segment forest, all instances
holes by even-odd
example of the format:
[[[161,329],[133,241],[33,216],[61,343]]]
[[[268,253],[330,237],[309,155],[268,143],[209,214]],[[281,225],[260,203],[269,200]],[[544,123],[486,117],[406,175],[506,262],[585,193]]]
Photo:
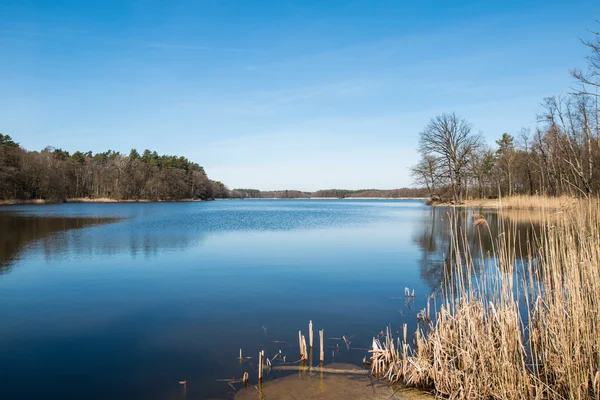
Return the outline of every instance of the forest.
[[[261,191],[257,189],[235,189],[230,192],[230,198],[279,198],[283,199],[290,198],[336,198],[340,199],[345,198],[424,198],[429,194],[426,188],[400,188],[391,190],[371,189],[350,190],[340,189],[332,189],[320,190],[313,192],[309,192],[294,190],[268,191]]]
[[[201,166],[183,157],[159,155],[155,151],[145,150],[141,155],[133,148],[128,156],[110,150],[103,153],[79,152],[70,153],[57,148],[47,147],[41,151],[28,151],[22,148],[8,135],[0,134],[0,200],[29,200],[40,199],[52,201],[60,201],[70,199],[160,200],[199,199],[226,198],[229,192],[223,183],[210,180]]]
[[[411,170],[415,184],[426,187],[430,198],[439,197],[441,201],[461,202],[467,198],[509,196],[516,194],[567,195],[583,197],[600,193],[600,111],[598,90],[600,86],[600,33],[594,33],[593,39],[582,42],[589,50],[586,69],[575,69],[570,71],[575,83],[566,95],[554,96],[543,99],[535,128],[522,128],[517,134],[503,133],[498,135],[494,148],[486,144],[481,135],[473,133],[473,127],[467,120],[452,113],[441,114],[431,119],[419,136],[420,161]]]
[[[127,156],[111,150],[102,153],[78,152],[70,153],[59,148],[47,147],[41,151],[26,151],[8,135],[0,134],[0,201],[46,200],[55,202],[76,199],[107,199],[127,201],[145,200],[160,201],[191,199],[203,200],[233,198],[241,199],[248,198],[351,198],[370,197],[387,198],[424,197],[427,193],[426,189],[408,188],[389,190],[346,190],[336,189],[305,192],[296,190],[262,191],[255,189],[229,189],[221,182],[209,179],[202,166],[183,157],[160,155],[155,151],[145,150],[141,154],[133,148]]]

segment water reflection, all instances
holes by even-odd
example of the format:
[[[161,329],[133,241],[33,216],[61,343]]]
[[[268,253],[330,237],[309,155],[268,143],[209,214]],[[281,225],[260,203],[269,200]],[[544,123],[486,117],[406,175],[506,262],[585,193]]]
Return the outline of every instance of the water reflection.
[[[444,279],[444,264],[451,251],[449,209],[429,208],[417,201],[274,201],[264,200],[169,204],[87,204],[13,208],[1,213],[2,263],[24,267],[0,277],[0,373],[8,384],[0,386],[0,398],[79,397],[89,399],[120,398],[159,399],[184,397],[178,381],[187,379],[187,398],[225,398],[228,384],[216,380],[249,372],[256,383],[256,369],[237,360],[240,348],[255,358],[260,349],[272,355],[283,349],[291,360],[297,360],[298,350],[282,343],[297,343],[297,332],[311,320],[330,337],[352,336],[352,350],[337,341],[327,341],[326,362],[341,361],[359,365],[374,336],[388,324],[399,335],[405,322],[413,333],[416,328],[416,313],[425,307],[427,296],[439,288]],[[489,252],[501,217],[484,211],[491,230],[474,228],[469,210],[458,210],[455,221],[474,249],[481,239],[484,253]],[[416,292],[410,300],[402,296],[405,286]],[[530,225],[525,219],[520,225],[526,232]]]
[[[485,261],[496,255],[502,253],[515,260],[521,260],[527,253],[529,249],[535,249],[535,237],[539,236],[540,222],[543,216],[529,212],[525,213],[512,211],[502,213],[494,210],[481,210],[458,208],[431,207],[425,214],[422,223],[418,225],[413,236],[413,240],[422,250],[419,264],[421,277],[433,292],[439,289],[444,282],[453,259],[457,256],[456,247],[463,253],[458,256],[464,259],[464,249],[468,249],[475,268],[481,268],[485,265]],[[479,215],[487,221],[487,225],[477,226],[474,222]]]
[[[127,222],[106,229],[102,232],[96,232],[89,234],[82,234],[78,232],[66,232],[61,235],[54,235],[43,239],[39,243],[44,249],[47,261],[66,255],[79,257],[110,256],[121,254],[129,254],[133,260],[139,257],[149,258],[157,256],[162,253],[173,251],[181,251],[193,246],[200,246],[206,237],[206,232],[201,232],[191,235],[187,232],[164,229],[154,230],[146,230],[137,227],[133,224]]]
[[[120,220],[115,218],[73,217],[37,216],[23,215],[4,212],[0,212],[0,273],[5,273],[9,271],[13,261],[18,258],[18,254],[30,245],[40,240],[44,241],[44,247],[46,254],[50,254],[55,251],[54,246],[54,234],[71,230],[75,230],[97,225],[111,223]]]
[[[280,202],[276,201],[252,202],[189,203],[111,204],[68,204],[39,207],[25,207],[1,211],[0,250],[0,267],[6,272],[26,249],[32,254],[40,254],[48,261],[64,256],[110,256],[127,253],[133,259],[155,257],[165,252],[181,251],[202,245],[208,236],[232,232],[271,232],[309,230],[338,227],[360,226],[367,222],[382,221],[386,218],[381,211],[382,204],[375,205],[364,202],[329,203],[301,201]],[[109,224],[92,231],[78,229]]]
[[[165,252],[180,251],[202,244],[209,233],[209,228],[205,224],[193,222],[193,217],[188,218],[187,224],[182,224],[181,215],[175,222],[168,219],[160,220],[155,213],[150,213],[153,218],[148,220],[146,214],[140,215],[122,213],[116,217],[96,216],[85,216],[64,214],[40,213],[0,212],[0,273],[7,273],[17,261],[24,257],[23,253],[27,251],[33,255],[42,255],[45,261],[57,260],[61,257],[76,257],[112,256],[120,254],[127,254],[133,259],[140,257],[146,258],[155,257]],[[98,228],[91,231],[83,228]]]

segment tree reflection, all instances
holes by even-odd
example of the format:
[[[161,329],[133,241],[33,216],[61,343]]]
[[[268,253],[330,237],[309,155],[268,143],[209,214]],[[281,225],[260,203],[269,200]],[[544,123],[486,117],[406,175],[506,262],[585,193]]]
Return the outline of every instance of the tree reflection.
[[[84,228],[91,226],[110,223],[118,221],[118,218],[65,217],[47,216],[42,217],[36,216],[21,215],[3,212],[0,212],[0,273],[4,273],[8,272],[13,261],[18,258],[18,254],[22,251],[29,245],[37,241],[49,238],[55,233]]]
[[[540,219],[531,213],[521,214],[510,212],[501,213],[494,210],[479,210],[462,208],[440,207],[431,207],[426,211],[422,222],[414,233],[413,240],[421,248],[420,271],[421,277],[433,292],[441,287],[450,271],[450,267],[455,260],[464,261],[467,256],[471,259],[476,274],[481,271],[489,260],[503,252],[510,259],[517,261],[521,260],[527,253],[529,249],[534,251],[535,245],[534,239],[539,233],[539,225]],[[479,215],[486,220],[487,224],[478,226],[474,222]]]
[[[7,273],[25,250],[34,248],[48,260],[67,254],[90,256],[129,254],[135,259],[139,256],[152,257],[165,250],[179,251],[204,240],[207,232],[199,231],[190,232],[184,229],[177,229],[166,227],[150,227],[135,221],[124,221],[120,218],[24,215],[0,211],[0,273]],[[115,223],[120,221],[124,223],[104,227],[100,230],[86,231],[82,229]]]

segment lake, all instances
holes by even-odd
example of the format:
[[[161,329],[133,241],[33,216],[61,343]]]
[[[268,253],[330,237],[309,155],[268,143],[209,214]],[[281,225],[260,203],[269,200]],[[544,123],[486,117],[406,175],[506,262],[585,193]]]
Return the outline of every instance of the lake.
[[[271,356],[281,350],[289,362],[298,360],[298,329],[307,335],[307,324],[312,319],[316,331],[324,328],[326,337],[351,337],[350,349],[340,340],[327,340],[326,362],[339,361],[360,365],[373,336],[388,326],[397,332],[407,322],[410,333],[416,329],[416,313],[426,305],[426,296],[438,291],[444,278],[444,261],[449,248],[447,209],[426,207],[421,200],[235,200],[187,203],[71,204],[0,207],[0,398],[91,399],[227,399],[233,391],[228,384],[217,380],[250,374],[250,383],[256,384],[256,361],[238,362],[240,347],[246,356],[256,356],[263,347]],[[460,211],[468,237],[476,237],[467,209]],[[404,298],[405,286],[416,292],[414,300]],[[490,212],[488,220],[498,217]]]

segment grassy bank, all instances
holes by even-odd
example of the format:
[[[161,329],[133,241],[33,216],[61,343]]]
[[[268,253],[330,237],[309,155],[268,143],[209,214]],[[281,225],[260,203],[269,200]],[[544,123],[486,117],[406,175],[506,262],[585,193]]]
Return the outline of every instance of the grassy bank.
[[[460,232],[457,226],[450,233],[454,243],[448,263],[449,271],[441,296],[432,301],[432,313],[424,309],[420,314],[423,323],[410,341],[408,337],[394,339],[391,334],[374,340],[371,360],[373,374],[393,382],[432,389],[437,395],[450,398],[489,399],[598,399],[600,395],[600,204],[598,200],[569,200],[566,204],[557,199],[541,204],[548,209],[563,205],[569,208],[564,213],[546,212],[539,236],[529,240],[537,245],[523,250],[527,255],[522,262],[515,258],[514,230],[509,226],[500,227],[500,234],[493,239],[496,253],[491,260],[479,260],[471,258],[472,249],[461,247]],[[484,277],[475,272],[482,263],[488,263]],[[528,201],[513,203],[522,206],[535,204]]]
[[[431,203],[432,206],[450,206],[474,208],[491,209],[516,210],[516,209],[525,210],[567,210],[572,208],[578,204],[577,198],[569,196],[557,196],[559,197],[540,196],[514,195],[506,198],[490,199],[469,199],[460,204],[453,204],[449,202],[440,201]]]
[[[9,205],[18,205],[37,204],[47,204],[47,201],[42,199],[35,199],[33,200],[0,200],[0,206]]]

